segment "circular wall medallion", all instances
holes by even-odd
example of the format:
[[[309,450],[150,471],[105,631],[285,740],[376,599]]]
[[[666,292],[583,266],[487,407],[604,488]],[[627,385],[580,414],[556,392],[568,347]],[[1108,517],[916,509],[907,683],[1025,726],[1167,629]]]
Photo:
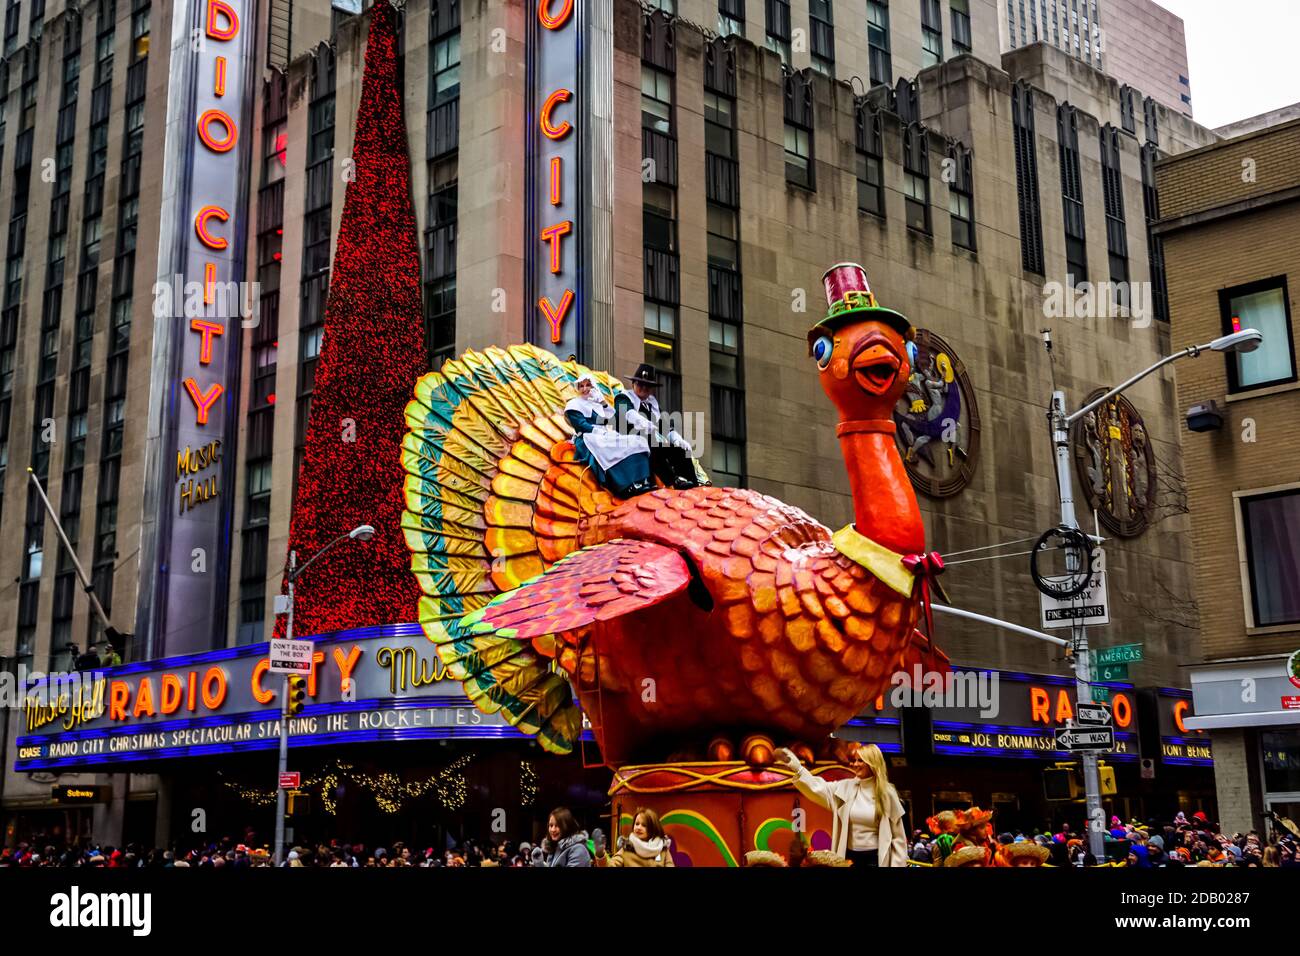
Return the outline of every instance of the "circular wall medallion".
[[[1118,395],[1074,423],[1071,429],[1071,439],[1076,475],[1089,507],[1098,513],[1101,524],[1119,537],[1134,537],[1144,532],[1153,519],[1157,478],[1154,454],[1149,436],[1140,414],[1126,398]],[[1104,394],[1105,388],[1094,390],[1084,401],[1085,406]]]
[[[1290,655],[1287,661],[1287,675],[1290,682],[1299,689],[1300,687],[1300,648]]]
[[[973,479],[978,454],[980,423],[974,388],[962,361],[941,337],[925,329],[917,329],[914,341],[909,343],[912,371],[905,391],[895,408],[896,440],[908,474],[916,489],[930,497],[941,498],[956,495]]]

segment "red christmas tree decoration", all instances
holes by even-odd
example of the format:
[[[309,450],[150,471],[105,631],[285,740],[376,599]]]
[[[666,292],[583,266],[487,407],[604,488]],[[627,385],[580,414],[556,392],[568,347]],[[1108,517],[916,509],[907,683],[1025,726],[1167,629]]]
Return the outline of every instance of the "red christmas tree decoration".
[[[294,632],[304,636],[348,628],[415,620],[419,596],[400,526],[403,504],[402,440],[406,429],[403,412],[418,377],[427,371],[420,286],[420,261],[411,191],[407,137],[396,70],[395,12],[386,0],[373,5],[353,153],[355,179],[348,184],[332,272],[305,447],[290,531],[290,546],[301,564],[336,538],[365,523],[376,532],[369,542],[348,541],[335,547],[295,583]],[[278,620],[275,633],[283,633],[284,618]]]

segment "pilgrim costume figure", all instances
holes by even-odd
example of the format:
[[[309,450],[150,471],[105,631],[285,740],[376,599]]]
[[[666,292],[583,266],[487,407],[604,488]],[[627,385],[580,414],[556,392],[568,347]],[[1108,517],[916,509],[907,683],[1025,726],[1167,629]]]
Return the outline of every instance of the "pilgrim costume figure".
[[[639,434],[648,444],[651,470],[667,488],[686,489],[696,487],[700,482],[693,458],[693,448],[676,430],[670,430],[666,437],[659,433],[658,428],[661,412],[654,390],[659,384],[656,371],[653,365],[642,363],[630,378],[632,389],[620,392],[615,398],[615,408],[618,419],[618,428],[625,435]]]
[[[611,427],[616,413],[602,395],[592,376],[583,374],[574,384],[579,395],[565,405],[565,417],[575,431],[574,443],[576,460],[591,469],[597,481],[622,499],[651,490],[654,486],[650,471],[650,456],[648,444],[640,434],[623,435]]]

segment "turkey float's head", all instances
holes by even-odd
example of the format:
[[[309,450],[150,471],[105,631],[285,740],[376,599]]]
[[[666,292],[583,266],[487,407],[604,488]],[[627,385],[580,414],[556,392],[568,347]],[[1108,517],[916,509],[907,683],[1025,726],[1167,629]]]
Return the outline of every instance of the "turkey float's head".
[[[829,309],[826,315],[808,333],[810,352],[818,366],[822,388],[839,411],[842,425],[851,422],[889,420],[896,403],[905,390],[911,371],[907,343],[912,331],[909,321],[899,313],[878,305],[861,266],[851,263],[843,263],[830,268],[823,277]]]

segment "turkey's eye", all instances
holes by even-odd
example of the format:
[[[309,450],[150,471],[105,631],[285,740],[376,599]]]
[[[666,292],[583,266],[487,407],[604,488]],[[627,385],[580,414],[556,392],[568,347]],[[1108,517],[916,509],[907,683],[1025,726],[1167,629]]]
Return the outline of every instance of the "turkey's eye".
[[[812,354],[817,364],[818,368],[824,370],[829,364],[833,351],[833,344],[832,339],[828,336],[821,336],[813,343],[812,350]]]

